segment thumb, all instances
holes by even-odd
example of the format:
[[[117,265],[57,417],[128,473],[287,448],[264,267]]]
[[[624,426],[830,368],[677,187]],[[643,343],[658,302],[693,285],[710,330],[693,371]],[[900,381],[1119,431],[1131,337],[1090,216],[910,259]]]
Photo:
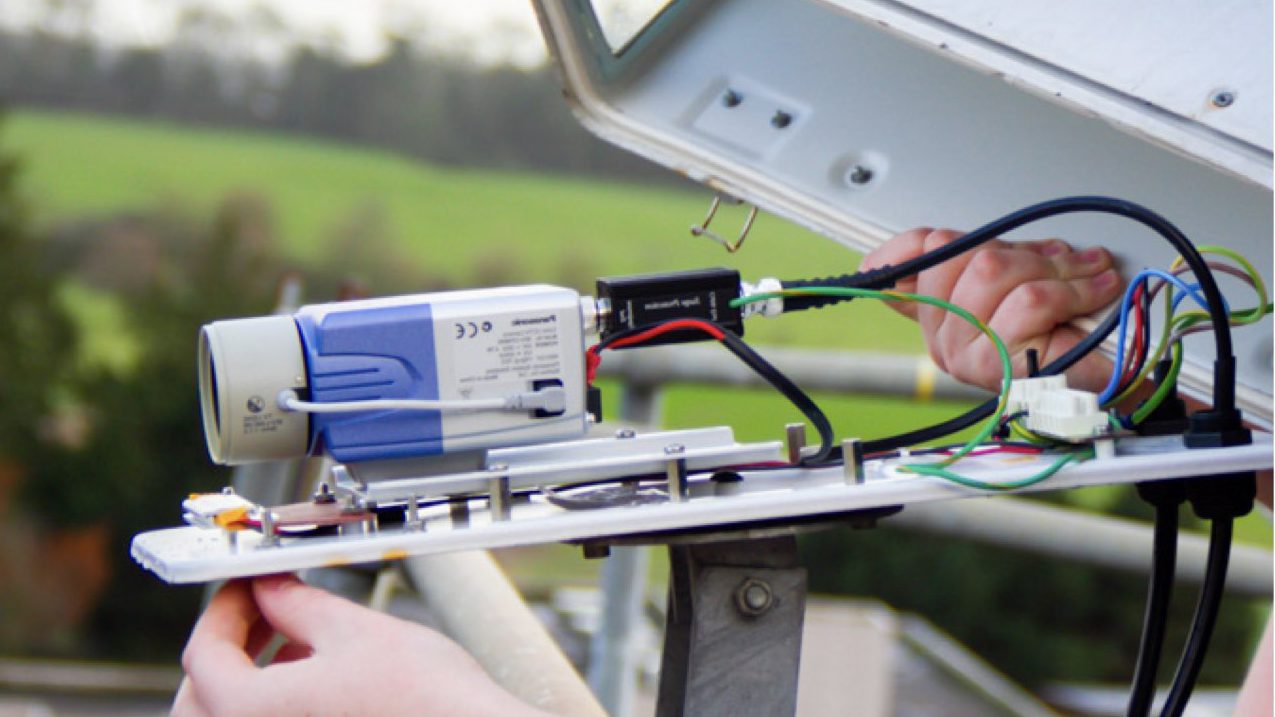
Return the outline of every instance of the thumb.
[[[276,630],[291,642],[319,649],[346,644],[359,633],[359,624],[364,623],[370,610],[350,601],[304,583],[292,575],[272,575],[254,579],[252,586],[254,597],[264,619]]]

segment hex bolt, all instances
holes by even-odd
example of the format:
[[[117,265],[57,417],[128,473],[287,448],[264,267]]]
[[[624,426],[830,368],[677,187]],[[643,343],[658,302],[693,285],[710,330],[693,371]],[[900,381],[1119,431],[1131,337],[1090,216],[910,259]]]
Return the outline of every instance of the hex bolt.
[[[793,116],[789,113],[778,109],[772,117],[770,122],[772,126],[778,129],[783,129],[789,126],[793,120]]]
[[[1236,93],[1231,90],[1215,90],[1212,95],[1210,101],[1213,106],[1219,108],[1225,108],[1233,105],[1236,99]]]
[[[631,439],[636,437],[636,431],[630,428],[616,430],[615,437],[617,439]]]
[[[846,176],[848,181],[852,184],[860,186],[870,183],[874,177],[874,173],[872,169],[862,164],[856,164],[851,167]]]
[[[734,595],[737,609],[743,615],[747,617],[759,617],[770,609],[774,603],[774,596],[771,586],[765,581],[751,577],[744,580],[737,588]]]
[[[733,89],[727,89],[722,98],[723,105],[729,108],[733,108],[739,106],[743,100],[743,96],[737,91]]]

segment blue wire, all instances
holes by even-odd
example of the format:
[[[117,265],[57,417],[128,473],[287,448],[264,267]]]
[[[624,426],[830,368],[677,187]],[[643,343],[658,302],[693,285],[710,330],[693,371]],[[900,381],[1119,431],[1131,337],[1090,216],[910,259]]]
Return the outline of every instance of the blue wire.
[[[1188,285],[1178,277],[1164,271],[1153,269],[1144,269],[1133,278],[1128,285],[1121,303],[1119,324],[1116,330],[1117,342],[1114,370],[1109,382],[1097,399],[1102,406],[1111,400],[1119,385],[1124,359],[1125,342],[1127,335],[1128,316],[1134,294],[1138,286],[1153,278],[1163,279],[1184,292],[1174,299],[1173,309],[1175,310],[1182,299],[1189,296],[1202,308],[1207,311],[1208,307],[1207,301],[1200,295],[1198,285]]]

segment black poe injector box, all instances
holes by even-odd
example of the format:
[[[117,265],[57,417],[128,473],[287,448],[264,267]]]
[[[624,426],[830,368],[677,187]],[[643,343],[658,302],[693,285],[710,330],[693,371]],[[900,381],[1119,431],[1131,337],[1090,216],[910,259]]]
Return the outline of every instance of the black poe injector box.
[[[731,301],[741,296],[741,283],[738,271],[724,267],[599,279],[596,283],[598,301],[609,310],[600,324],[600,333],[603,339],[612,334],[677,319],[697,319],[711,322],[738,335],[744,335],[742,309],[731,306]],[[689,329],[672,331],[654,338],[642,345],[665,344],[704,340],[708,338],[703,332]]]

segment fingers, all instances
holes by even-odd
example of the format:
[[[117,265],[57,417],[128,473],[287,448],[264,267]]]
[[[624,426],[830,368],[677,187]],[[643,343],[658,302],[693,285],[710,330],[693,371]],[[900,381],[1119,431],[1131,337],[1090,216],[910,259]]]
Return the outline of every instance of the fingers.
[[[1020,366],[1024,348],[1038,348],[1045,363],[1058,357],[1082,338],[1084,333],[1065,327],[1068,321],[1093,312],[1119,297],[1122,283],[1110,254],[1100,247],[1077,251],[1060,239],[1009,243],[993,240],[898,283],[896,289],[946,300],[963,308],[989,325],[1004,341]],[[995,390],[1001,381],[1001,364],[991,341],[964,319],[936,306],[891,302],[893,308],[919,321],[933,360],[941,368],[959,379]],[[956,231],[921,228],[902,233],[865,256],[860,270],[898,264],[951,243],[962,235]],[[1106,362],[1087,359],[1067,374],[1082,385],[1091,386]]]
[[[993,240],[986,243],[977,251],[966,252],[921,273],[917,278],[916,293],[949,301],[955,289],[972,261],[977,257],[1005,246],[1002,242]],[[946,370],[949,357],[936,340],[940,327],[949,318],[961,320],[940,307],[922,305],[917,308],[916,317],[921,326],[936,364]],[[952,242],[960,235],[951,231],[936,231],[927,236],[925,242],[925,251],[932,251]]]
[[[1052,243],[1042,243],[1045,248],[1058,248],[1054,253],[1042,253],[1038,248],[1015,245],[992,246],[976,251],[953,288],[950,301],[989,323],[1001,312],[1008,316],[993,327],[1015,354],[1024,344],[1047,334],[1057,326],[1106,305],[1118,291],[1119,278],[1111,267],[1111,256],[1103,249],[1093,249],[1078,253]],[[941,319],[933,338],[944,356],[956,355],[982,336],[975,326],[947,313]],[[1022,312],[1023,304],[1034,301],[1049,305],[1032,305],[1029,312]]]
[[[998,306],[989,321],[989,325],[1008,342],[1013,341],[1011,351],[1016,351],[1032,338],[1049,334],[1057,327],[1073,319],[1093,312],[1117,298],[1121,290],[1121,280],[1115,269],[1108,269],[1094,276],[1067,281],[1041,280],[1026,282],[1015,287]]]
[[[242,581],[234,581],[227,584],[215,595],[198,621],[183,653],[182,663],[188,679],[188,689],[178,695],[209,710],[211,696],[230,693],[256,672],[252,660],[245,650],[252,626],[261,616],[253,602],[248,584]],[[189,714],[204,714],[198,710]]]
[[[264,618],[293,644],[312,647],[320,651],[326,646],[340,645],[350,639],[357,639],[360,629],[369,619],[381,616],[359,605],[303,583],[292,575],[275,575],[255,579],[252,584],[252,590]]]

